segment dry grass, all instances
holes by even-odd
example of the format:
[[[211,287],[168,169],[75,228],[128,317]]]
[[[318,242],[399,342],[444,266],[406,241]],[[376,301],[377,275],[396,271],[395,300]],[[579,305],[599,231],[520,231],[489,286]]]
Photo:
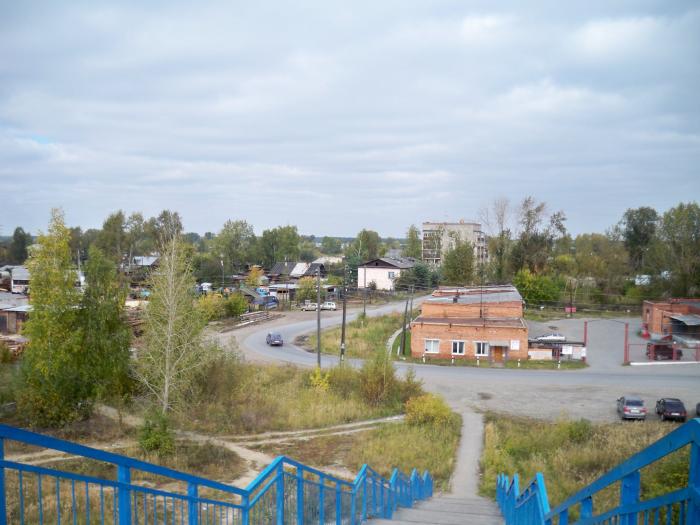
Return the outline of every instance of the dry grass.
[[[484,440],[484,448],[481,459],[482,479],[480,489],[483,494],[494,497],[496,477],[501,471],[509,475],[517,472],[520,477],[520,489],[537,473],[542,471],[546,482],[550,504],[556,506],[615,466],[673,430],[675,426],[658,422],[592,424],[586,420],[549,422],[490,413],[486,417]],[[688,450],[682,450],[647,468],[642,471],[642,498],[647,499],[683,486],[687,483],[688,461]],[[613,485],[594,498],[596,513],[615,507],[619,498],[619,486]]]

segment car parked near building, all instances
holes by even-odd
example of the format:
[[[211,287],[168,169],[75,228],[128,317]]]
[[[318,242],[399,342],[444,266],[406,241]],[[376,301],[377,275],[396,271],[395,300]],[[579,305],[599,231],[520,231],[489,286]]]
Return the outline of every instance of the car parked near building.
[[[329,310],[333,311],[337,310],[337,307],[335,302],[329,301],[325,301],[321,306],[321,310]]]
[[[283,346],[283,339],[280,333],[268,333],[266,337],[266,344],[270,346]]]
[[[559,333],[550,333],[548,334],[544,334],[535,338],[538,342],[554,342],[552,343],[561,342],[566,342],[566,338],[563,334]]]
[[[301,310],[304,311],[315,311],[319,308],[317,303],[307,303],[303,305],[302,304]]]
[[[683,355],[682,350],[678,349],[674,351],[673,344],[669,342],[648,342],[646,348],[646,355],[649,360],[681,360]]]
[[[687,415],[686,409],[682,401],[676,398],[661,398],[656,403],[656,413],[662,421],[669,420],[673,420],[683,422],[685,422]]]
[[[647,410],[642,399],[636,396],[623,396],[617,399],[617,412],[621,419],[637,419],[644,420],[647,414]]]

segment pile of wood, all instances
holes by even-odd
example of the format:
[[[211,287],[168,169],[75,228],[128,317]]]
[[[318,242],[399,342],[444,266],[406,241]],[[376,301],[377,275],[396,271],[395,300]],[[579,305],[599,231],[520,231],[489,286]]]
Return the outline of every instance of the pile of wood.
[[[16,334],[10,335],[4,335],[0,334],[0,342],[7,346],[14,357],[17,358],[22,354],[28,342],[27,338]]]

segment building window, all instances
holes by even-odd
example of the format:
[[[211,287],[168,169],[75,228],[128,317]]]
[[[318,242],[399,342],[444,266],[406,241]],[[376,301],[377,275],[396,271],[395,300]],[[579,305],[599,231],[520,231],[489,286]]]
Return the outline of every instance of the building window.
[[[452,354],[455,355],[464,355],[465,343],[464,341],[452,341]]]
[[[489,346],[487,342],[475,342],[475,355],[483,357],[484,356],[488,356],[489,350]]]
[[[440,341],[437,339],[424,339],[424,352],[426,353],[435,354],[439,353],[439,345]]]
[[[395,277],[395,272],[393,271],[389,271],[388,274],[388,278],[390,279],[394,279]]]

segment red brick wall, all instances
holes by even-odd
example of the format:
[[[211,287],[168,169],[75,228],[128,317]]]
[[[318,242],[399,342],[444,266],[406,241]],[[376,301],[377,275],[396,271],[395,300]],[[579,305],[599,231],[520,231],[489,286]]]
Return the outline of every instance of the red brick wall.
[[[481,317],[480,313],[483,308],[483,317],[500,318],[519,318],[523,316],[522,306],[522,302],[518,301],[513,302],[491,303],[483,303],[483,306],[478,303],[474,304],[444,303],[436,303],[424,302],[422,305],[422,316],[427,317],[474,318]]]
[[[689,304],[665,302],[661,303],[656,303],[652,301],[644,301],[642,310],[643,322],[647,322],[649,331],[658,334],[663,333],[663,329],[668,327],[670,323],[669,316],[674,315],[686,315],[693,312],[694,309]]]
[[[474,341],[507,341],[518,340],[520,348],[516,350],[511,349],[508,354],[509,359],[518,358],[527,359],[528,343],[527,327],[514,328],[510,327],[470,327],[451,325],[432,325],[424,323],[411,323],[411,346],[412,356],[420,358],[424,354],[424,339],[440,339],[439,354],[425,354],[433,357],[452,358],[452,340],[465,340],[465,356],[454,356],[458,359],[460,358],[475,359],[475,348]]]

